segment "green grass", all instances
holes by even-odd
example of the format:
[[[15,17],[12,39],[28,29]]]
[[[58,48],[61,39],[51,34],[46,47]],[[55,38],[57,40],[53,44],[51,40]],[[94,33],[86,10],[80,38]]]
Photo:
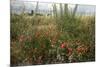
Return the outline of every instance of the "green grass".
[[[62,63],[79,62],[94,61],[95,59],[95,17],[93,16],[80,16],[82,17],[77,16],[74,18],[73,18],[70,16],[69,15],[67,19],[66,16],[63,16],[63,19],[59,18],[56,19],[58,19],[56,23],[56,21],[55,18],[48,16],[49,17],[41,16],[37,16],[21,15],[17,15],[13,14],[15,15],[11,15],[11,64],[14,65],[25,65],[36,64],[34,65],[41,64],[49,64]],[[63,48],[62,46],[63,44]]]

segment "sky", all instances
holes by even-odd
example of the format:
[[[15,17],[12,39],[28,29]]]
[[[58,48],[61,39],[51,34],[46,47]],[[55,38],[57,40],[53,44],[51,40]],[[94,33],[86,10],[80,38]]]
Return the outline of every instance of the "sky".
[[[33,2],[32,1],[28,1],[28,0],[11,0],[11,9],[12,11],[19,13],[23,11],[23,7],[25,7],[25,10],[26,12],[30,12],[31,10],[35,10],[36,7],[36,2],[33,1]],[[78,9],[77,10],[78,13],[94,14],[95,13],[95,6],[92,5],[78,5]],[[41,2],[39,2],[39,10],[42,10],[43,12],[45,11],[50,11],[51,10],[52,11],[53,10],[52,3],[41,3]],[[68,7],[70,10],[73,10],[75,6],[75,4],[68,4]],[[57,8],[59,10],[59,7],[60,7],[59,4],[56,4]],[[43,11],[43,10],[45,10]]]

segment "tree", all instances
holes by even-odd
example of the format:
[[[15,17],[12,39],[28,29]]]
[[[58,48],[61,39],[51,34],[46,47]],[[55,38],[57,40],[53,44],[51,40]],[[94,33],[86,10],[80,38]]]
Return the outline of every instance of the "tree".
[[[60,4],[60,13],[61,19],[63,16],[63,10],[61,2]]]
[[[56,20],[57,22],[57,9],[56,4],[53,4],[53,11],[54,17]]]
[[[72,14],[72,18],[74,18],[78,7],[78,4],[76,4]]]
[[[64,4],[64,13],[67,17],[68,13],[68,4]]]

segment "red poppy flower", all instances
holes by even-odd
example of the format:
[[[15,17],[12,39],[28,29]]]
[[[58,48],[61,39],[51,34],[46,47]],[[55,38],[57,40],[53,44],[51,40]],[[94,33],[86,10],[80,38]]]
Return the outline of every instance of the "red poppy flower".
[[[63,48],[65,48],[65,43],[62,43],[60,47]]]

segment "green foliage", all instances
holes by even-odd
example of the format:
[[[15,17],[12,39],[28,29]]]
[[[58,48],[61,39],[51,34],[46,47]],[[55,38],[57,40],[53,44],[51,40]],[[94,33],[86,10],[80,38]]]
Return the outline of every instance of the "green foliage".
[[[76,16],[72,18],[72,16],[69,12],[66,16],[66,14],[62,14],[61,13],[62,17],[56,17],[57,18],[56,20],[58,21],[55,21],[55,17],[51,18],[52,17],[38,16],[30,16],[25,14],[17,15],[15,14],[11,15],[11,64],[14,65],[22,65],[26,64],[28,65],[33,64],[37,65],[38,64],[47,64],[62,63],[79,62],[94,61],[95,59],[95,17],[93,16]],[[66,12],[64,13],[67,13],[67,5],[65,5],[65,10]],[[62,5],[60,5],[61,9],[62,9]],[[61,15],[59,14],[57,14],[57,16]],[[56,10],[56,6],[55,4],[55,8]],[[62,10],[60,11],[62,12]],[[56,11],[55,13],[57,13]]]

